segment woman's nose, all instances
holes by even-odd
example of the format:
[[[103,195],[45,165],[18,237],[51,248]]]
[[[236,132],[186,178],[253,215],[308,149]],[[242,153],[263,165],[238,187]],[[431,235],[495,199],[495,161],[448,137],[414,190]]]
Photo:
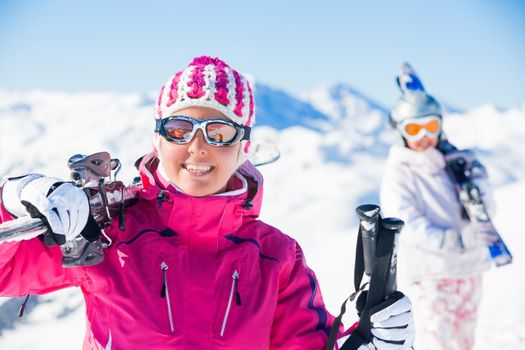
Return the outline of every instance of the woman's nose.
[[[206,152],[206,142],[202,130],[197,130],[197,131],[190,143],[188,147],[188,151],[192,154],[205,154]]]

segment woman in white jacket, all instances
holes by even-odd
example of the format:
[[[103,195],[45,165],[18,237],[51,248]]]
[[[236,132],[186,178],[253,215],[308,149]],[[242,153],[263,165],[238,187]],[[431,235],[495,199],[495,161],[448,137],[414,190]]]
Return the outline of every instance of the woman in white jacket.
[[[421,83],[411,68],[406,64],[398,80],[403,95],[391,112],[391,122],[401,135],[402,144],[392,146],[389,155],[380,193],[382,210],[385,215],[398,217],[404,220],[406,224],[401,235],[401,258],[405,258],[404,266],[409,282],[413,285],[414,309],[418,327],[416,349],[469,349],[473,347],[475,327],[482,286],[482,273],[490,267],[490,260],[487,247],[469,222],[462,218],[462,210],[453,184],[445,170],[445,157],[437,148],[444,138],[442,132],[442,108],[436,100],[425,92]],[[478,184],[483,191],[482,195],[489,208],[494,208],[486,185],[481,178]]]

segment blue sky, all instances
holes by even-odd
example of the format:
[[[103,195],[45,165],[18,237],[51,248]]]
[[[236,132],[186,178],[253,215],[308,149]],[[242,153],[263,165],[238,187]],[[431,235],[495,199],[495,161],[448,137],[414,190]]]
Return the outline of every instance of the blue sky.
[[[80,91],[154,92],[176,71],[187,65],[192,57],[204,54],[219,56],[242,72],[251,74],[258,80],[296,95],[304,94],[325,82],[346,82],[389,107],[399,95],[393,80],[403,60],[410,62],[419,73],[428,91],[449,104],[464,108],[490,103],[503,107],[517,106],[525,101],[525,2],[519,0],[361,1],[243,1],[111,0],[72,1],[62,0],[0,0],[0,88],[21,91],[36,89]]]

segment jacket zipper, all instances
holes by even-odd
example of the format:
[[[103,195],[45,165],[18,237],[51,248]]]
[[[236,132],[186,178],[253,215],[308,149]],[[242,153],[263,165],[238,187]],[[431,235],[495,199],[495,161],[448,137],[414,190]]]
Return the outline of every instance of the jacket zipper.
[[[239,274],[237,270],[235,270],[232,275],[232,282],[231,289],[228,302],[221,329],[220,336],[223,337],[224,335],[225,330],[233,299],[234,294],[236,298],[236,303],[239,307],[241,305],[241,301],[240,294],[238,290],[238,288]]]
[[[160,266],[163,274],[163,285],[161,291],[161,298],[166,298],[167,307],[168,311],[169,322],[170,322],[171,331],[174,332],[174,327],[172,315],[171,311],[171,307],[167,279],[167,272],[166,272],[169,266],[163,260]]]

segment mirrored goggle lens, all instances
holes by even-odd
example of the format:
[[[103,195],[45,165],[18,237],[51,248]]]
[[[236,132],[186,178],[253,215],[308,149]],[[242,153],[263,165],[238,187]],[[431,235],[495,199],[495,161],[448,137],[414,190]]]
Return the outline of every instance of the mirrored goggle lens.
[[[193,129],[193,125],[190,121],[177,119],[172,119],[164,124],[163,128],[166,136],[172,139],[180,141],[185,141],[190,140]]]
[[[232,125],[218,121],[211,121],[200,124],[205,127],[200,129],[205,131],[205,137],[208,142],[214,144],[226,144],[235,141],[239,131]],[[173,141],[188,142],[190,141],[194,134],[194,129],[199,128],[199,123],[184,119],[174,118],[164,122],[162,128],[167,138]]]
[[[232,142],[236,137],[238,132],[236,128],[230,125],[216,122],[212,122],[207,124],[206,129],[206,133],[208,138],[212,141],[218,143],[225,143]]]

